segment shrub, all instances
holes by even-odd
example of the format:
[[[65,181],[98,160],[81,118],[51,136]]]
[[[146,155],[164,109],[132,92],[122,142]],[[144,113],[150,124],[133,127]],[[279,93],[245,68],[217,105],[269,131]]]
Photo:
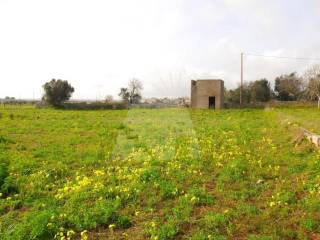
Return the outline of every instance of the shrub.
[[[111,103],[99,102],[91,103],[82,102],[78,103],[65,103],[60,106],[60,108],[68,110],[109,110],[113,109],[114,110],[127,109],[128,107],[127,103],[123,102],[115,102]]]

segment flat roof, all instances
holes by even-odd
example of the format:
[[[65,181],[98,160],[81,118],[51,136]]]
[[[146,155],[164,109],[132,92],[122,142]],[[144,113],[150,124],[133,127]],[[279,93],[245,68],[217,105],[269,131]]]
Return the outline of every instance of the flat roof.
[[[221,79],[198,79],[195,81],[224,81]]]

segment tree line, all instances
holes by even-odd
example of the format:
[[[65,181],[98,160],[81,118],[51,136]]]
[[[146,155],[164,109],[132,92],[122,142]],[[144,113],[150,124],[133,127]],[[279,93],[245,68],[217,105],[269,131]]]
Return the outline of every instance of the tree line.
[[[248,103],[267,102],[271,100],[287,101],[308,100],[314,101],[318,101],[318,107],[320,107],[320,65],[315,65],[305,71],[304,75],[299,75],[295,72],[288,74],[282,75],[275,78],[274,83],[274,87],[271,87],[271,82],[264,78],[255,81],[244,83],[242,87],[242,103]],[[229,90],[225,90],[226,102],[238,104],[240,101],[240,86],[235,89]]]
[[[43,85],[44,93],[43,98],[42,96],[42,101],[49,105],[56,107],[60,107],[66,101],[70,99],[72,95],[75,90],[69,82],[65,80],[57,79],[52,79],[51,81],[47,82]],[[135,78],[134,78],[129,81],[128,86],[120,89],[119,95],[123,101],[129,104],[136,104],[141,102],[142,96],[141,92],[143,88],[142,82]],[[107,95],[105,101],[109,103],[114,101],[112,95]]]
[[[267,102],[271,100],[288,101],[307,100],[318,101],[318,106],[320,109],[320,65],[315,65],[310,68],[301,76],[295,72],[279,76],[275,78],[273,87],[271,86],[271,82],[266,79],[265,78],[243,84],[242,89],[242,102],[245,104],[252,103]],[[75,90],[68,81],[53,79],[43,85],[44,92],[43,101],[50,105],[58,107],[66,101],[69,100]],[[130,104],[137,104],[141,102],[142,97],[143,83],[138,79],[134,78],[129,81],[128,86],[120,89],[119,95],[123,102]],[[225,98],[227,103],[239,104],[240,100],[240,86],[230,90],[225,90]],[[108,95],[106,98],[106,102],[113,102],[112,96]]]

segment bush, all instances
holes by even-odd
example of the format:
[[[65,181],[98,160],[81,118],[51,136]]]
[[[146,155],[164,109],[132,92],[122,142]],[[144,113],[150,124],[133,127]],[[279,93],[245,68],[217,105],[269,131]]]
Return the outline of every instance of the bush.
[[[112,109],[116,110],[123,109],[127,109],[128,107],[127,103],[123,102],[116,102],[110,103],[98,102],[90,103],[84,102],[81,102],[77,103],[65,103],[60,106],[60,108],[68,110],[108,110]]]

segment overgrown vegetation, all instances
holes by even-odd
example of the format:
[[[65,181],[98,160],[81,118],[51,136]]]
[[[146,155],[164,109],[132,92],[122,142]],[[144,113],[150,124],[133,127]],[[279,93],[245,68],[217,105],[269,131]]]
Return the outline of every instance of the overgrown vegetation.
[[[306,70],[302,75],[299,75],[295,72],[288,74],[286,74],[276,77],[274,81],[274,87],[272,88],[271,82],[266,79],[262,79],[254,81],[249,82],[245,82],[242,87],[242,101],[244,104],[253,103],[260,103],[267,102],[271,100],[284,101],[294,101],[307,100],[318,101],[318,108],[320,108],[320,65],[313,65]],[[240,85],[239,87],[225,91],[226,99],[226,103],[230,105],[235,104],[239,104],[240,96]]]
[[[76,102],[70,103],[65,103],[60,106],[61,109],[76,110],[97,110],[116,109],[126,109],[128,108],[128,104],[125,102],[118,102],[112,101],[114,102],[93,102],[89,103],[83,102],[74,103]]]
[[[141,109],[109,111],[71,111],[12,106],[0,110],[0,193],[0,239],[195,239],[319,239],[320,177],[320,152],[307,141],[295,141],[300,125],[320,134],[319,123],[320,112],[315,108],[282,108],[263,110],[229,110],[217,112],[206,110],[173,109],[151,110]]]

